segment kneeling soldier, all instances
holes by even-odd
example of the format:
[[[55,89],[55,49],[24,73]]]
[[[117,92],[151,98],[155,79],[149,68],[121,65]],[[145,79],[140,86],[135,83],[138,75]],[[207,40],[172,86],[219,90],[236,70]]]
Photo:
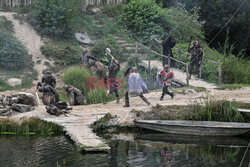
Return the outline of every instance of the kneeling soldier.
[[[69,99],[69,103],[71,106],[74,105],[81,105],[86,104],[86,101],[81,91],[78,89],[70,85],[65,85],[64,88],[68,95]]]

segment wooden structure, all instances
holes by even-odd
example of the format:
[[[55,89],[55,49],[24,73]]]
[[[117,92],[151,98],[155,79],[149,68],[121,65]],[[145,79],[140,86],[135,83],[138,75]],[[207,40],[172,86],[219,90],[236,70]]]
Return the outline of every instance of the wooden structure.
[[[16,6],[27,5],[31,4],[33,0],[0,0],[0,6],[1,8],[5,6],[16,7]]]
[[[156,131],[173,134],[193,135],[204,136],[235,136],[246,133],[246,132],[250,131],[250,123],[239,123],[227,122],[205,121],[200,121],[180,120],[135,120],[134,123],[139,127]]]

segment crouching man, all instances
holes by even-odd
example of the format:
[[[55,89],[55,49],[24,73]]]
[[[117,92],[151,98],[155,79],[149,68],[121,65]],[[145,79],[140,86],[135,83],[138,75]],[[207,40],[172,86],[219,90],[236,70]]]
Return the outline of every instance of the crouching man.
[[[64,88],[68,95],[69,101],[69,103],[71,106],[76,105],[81,105],[86,104],[86,100],[83,95],[81,91],[78,89],[70,85],[65,85]]]
[[[133,67],[130,74],[130,69],[132,68],[128,68],[124,74],[127,79],[127,88],[125,94],[125,103],[124,107],[129,107],[129,96],[132,97],[134,97],[139,96],[147,105],[151,105],[151,104],[143,95],[143,93],[148,93],[148,89],[146,85],[138,72],[136,67]]]

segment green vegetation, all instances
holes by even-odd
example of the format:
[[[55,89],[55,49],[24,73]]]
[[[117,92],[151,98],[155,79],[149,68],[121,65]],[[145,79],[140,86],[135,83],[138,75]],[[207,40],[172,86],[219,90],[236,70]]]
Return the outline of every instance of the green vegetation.
[[[58,135],[63,133],[63,128],[59,126],[52,123],[45,122],[39,119],[35,118],[31,118],[29,119],[25,119],[20,123],[17,122],[9,119],[1,119],[0,122],[0,135],[3,134],[8,134],[23,135],[23,134],[27,135],[31,134],[48,135],[54,134]]]
[[[63,43],[57,44],[49,43],[45,45],[44,44],[41,48],[41,51],[45,56],[54,58],[55,60],[55,64],[57,65],[61,65],[65,66],[73,64],[79,62],[81,53],[80,48],[77,46],[72,45]]]
[[[239,112],[238,112],[236,107],[231,103],[233,102],[223,101],[206,101],[205,106],[203,106],[199,104],[198,103],[193,105],[191,111],[192,111],[190,115],[187,115],[187,117],[185,119],[204,121],[213,121],[232,122],[245,122],[243,115]]]
[[[57,38],[69,38],[72,33],[72,19],[77,15],[79,7],[79,1],[77,0],[72,0],[70,1],[66,0],[47,0],[43,1],[36,1],[36,2],[33,7],[32,13],[33,19],[33,23],[38,31],[42,34]]]
[[[10,70],[19,70],[28,64],[27,62],[29,61],[28,56],[28,54],[25,48],[17,39],[13,34],[13,27],[12,23],[5,18],[6,17],[1,16],[0,19],[0,68]]]
[[[63,77],[65,84],[71,85],[81,90],[83,93],[87,101],[87,105],[88,104],[105,103],[111,101],[115,99],[115,97],[116,96],[112,95],[108,97],[106,96],[107,92],[107,89],[104,89],[100,87],[98,87],[98,84],[105,84],[103,80],[99,80],[86,69],[82,67],[78,66],[74,66],[76,67],[69,68],[65,73]],[[88,89],[87,80],[88,77],[95,77],[93,78],[97,80],[93,83],[96,85],[96,89]],[[119,93],[121,97],[124,93],[124,89],[120,89],[119,92]],[[97,82],[100,81],[99,83]]]

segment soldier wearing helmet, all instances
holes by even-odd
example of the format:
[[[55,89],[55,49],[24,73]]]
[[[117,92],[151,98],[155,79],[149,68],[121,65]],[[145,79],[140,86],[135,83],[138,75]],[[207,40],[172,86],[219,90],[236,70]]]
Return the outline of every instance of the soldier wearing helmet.
[[[56,86],[56,78],[53,76],[52,75],[51,71],[47,71],[43,77],[42,78],[42,83],[44,83],[53,87],[54,89]]]
[[[69,103],[72,107],[74,105],[81,105],[86,104],[86,102],[85,98],[80,90],[70,85],[64,85],[64,90],[67,92],[69,100]]]

